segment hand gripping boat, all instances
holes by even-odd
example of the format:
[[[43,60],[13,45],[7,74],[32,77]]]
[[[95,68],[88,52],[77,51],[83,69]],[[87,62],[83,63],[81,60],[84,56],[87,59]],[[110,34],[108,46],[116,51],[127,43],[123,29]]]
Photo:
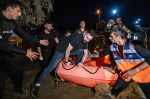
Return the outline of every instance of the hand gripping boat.
[[[85,65],[90,64],[90,62],[86,63],[85,63],[83,68],[78,68],[78,66],[73,65],[67,66],[66,67],[62,61],[59,64],[59,66],[57,72],[58,76],[62,79],[60,80],[67,81],[69,83],[74,84],[85,85],[83,86],[93,87],[98,83],[105,83],[111,86],[113,86],[115,83],[118,77],[119,76],[115,73],[113,73],[114,71],[111,72],[107,70],[102,67],[92,66],[87,66]],[[92,61],[91,60],[91,64],[97,63]]]

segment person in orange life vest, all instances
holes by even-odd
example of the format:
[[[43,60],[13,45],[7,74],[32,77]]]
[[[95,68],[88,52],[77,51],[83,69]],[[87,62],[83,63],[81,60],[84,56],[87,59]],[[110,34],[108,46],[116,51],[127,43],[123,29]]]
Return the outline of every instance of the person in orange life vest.
[[[110,34],[109,38],[112,43],[110,47],[111,53],[113,54],[113,58],[114,58],[117,65],[119,66],[120,70],[119,76],[112,90],[111,89],[111,94],[115,95],[117,97],[122,90],[128,86],[131,82],[135,82],[140,86],[144,93],[147,98],[150,99],[150,63],[150,51],[139,44],[134,43],[133,41],[128,39],[125,37],[125,33],[123,33],[120,29],[116,28]]]

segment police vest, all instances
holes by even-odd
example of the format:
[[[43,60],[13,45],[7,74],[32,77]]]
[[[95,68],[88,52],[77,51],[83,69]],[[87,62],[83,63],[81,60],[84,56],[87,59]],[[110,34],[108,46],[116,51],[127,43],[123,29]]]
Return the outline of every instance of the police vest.
[[[112,44],[111,47],[110,47],[114,58],[117,64],[120,68],[121,71],[119,75],[121,77],[123,73],[124,73],[129,70],[135,67],[139,64],[143,62],[144,61],[146,60],[138,54],[134,48],[134,44],[133,46],[132,41],[127,39],[125,42],[125,44],[123,46],[123,56],[121,56],[119,51],[118,46],[117,44]],[[150,67],[147,68],[139,72],[134,76],[132,78],[133,81],[140,83],[145,83],[150,82]],[[128,81],[128,80],[123,78],[123,80]]]

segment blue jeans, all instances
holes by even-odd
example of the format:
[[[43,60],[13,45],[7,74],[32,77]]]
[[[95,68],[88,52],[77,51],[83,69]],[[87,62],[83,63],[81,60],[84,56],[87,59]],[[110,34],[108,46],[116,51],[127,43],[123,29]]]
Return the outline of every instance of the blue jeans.
[[[65,53],[62,53],[55,51],[53,56],[50,62],[46,68],[45,68],[38,79],[36,83],[41,83],[46,77],[50,72],[54,70],[62,59],[63,57],[64,59]],[[83,49],[78,49],[80,50],[72,51],[71,50],[70,55],[77,55],[76,64],[79,63],[82,57],[84,52],[83,53]]]

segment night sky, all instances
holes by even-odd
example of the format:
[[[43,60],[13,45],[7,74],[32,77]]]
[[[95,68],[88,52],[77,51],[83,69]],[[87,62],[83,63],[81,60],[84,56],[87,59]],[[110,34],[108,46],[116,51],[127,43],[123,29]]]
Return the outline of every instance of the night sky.
[[[94,23],[98,22],[98,15],[96,14],[96,10],[100,8],[102,12],[101,15],[101,20],[107,21],[107,20],[111,18],[115,19],[115,16],[111,13],[114,8],[118,9],[118,14],[122,19],[123,23],[124,23],[127,25],[133,25],[134,21],[139,18],[141,18],[141,23],[139,23],[143,26],[150,26],[150,4],[148,1],[150,0],[54,0],[54,2],[53,6],[54,10],[51,15],[53,21],[56,22],[66,24],[73,24],[78,23],[82,20],[83,20],[87,19],[92,21]]]

